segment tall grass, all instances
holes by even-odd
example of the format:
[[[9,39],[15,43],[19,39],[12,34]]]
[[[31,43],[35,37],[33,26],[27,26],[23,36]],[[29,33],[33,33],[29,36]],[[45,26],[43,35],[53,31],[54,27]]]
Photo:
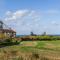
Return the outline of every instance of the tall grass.
[[[60,60],[60,50],[59,49],[60,49],[59,47],[60,47],[60,44],[59,41],[37,41],[37,45],[36,46],[21,46],[21,45],[7,46],[3,48],[0,48],[0,60]],[[51,49],[53,49],[52,51]],[[26,41],[25,41],[26,42]],[[59,46],[59,47],[58,47]],[[59,50],[59,51],[58,51]]]

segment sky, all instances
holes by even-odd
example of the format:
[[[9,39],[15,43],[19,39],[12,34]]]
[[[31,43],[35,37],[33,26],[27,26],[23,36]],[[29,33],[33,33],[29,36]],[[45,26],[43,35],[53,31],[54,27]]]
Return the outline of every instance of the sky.
[[[48,34],[60,34],[60,0],[0,0],[0,20],[1,20],[7,25],[17,32],[18,35],[25,35],[30,34],[31,31],[36,34],[43,34],[41,33],[46,32]]]

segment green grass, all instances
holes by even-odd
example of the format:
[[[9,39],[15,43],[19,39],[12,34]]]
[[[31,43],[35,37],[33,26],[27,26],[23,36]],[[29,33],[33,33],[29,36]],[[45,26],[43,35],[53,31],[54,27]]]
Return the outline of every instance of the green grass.
[[[27,60],[29,60],[28,58],[32,58],[35,57],[36,58],[35,56],[38,55],[40,59],[41,58],[41,59],[48,59],[49,58],[51,60],[54,60],[54,58],[57,58],[60,57],[60,41],[59,40],[56,40],[56,41],[23,41],[19,45],[7,46],[6,47],[0,48],[0,59],[3,60],[5,59],[5,60],[8,60],[11,57],[11,60],[18,60],[19,59],[19,60],[24,60],[24,58],[27,58]],[[32,43],[33,45],[30,46],[27,46],[27,44],[31,44]],[[35,43],[35,46],[34,46]],[[35,55],[33,56],[33,55]],[[57,56],[59,56],[57,57]],[[3,59],[3,58],[5,58]],[[26,45],[25,44],[26,44]],[[13,57],[14,57],[14,58]],[[51,58],[51,59],[50,58]],[[34,59],[33,60],[34,60]],[[57,60],[57,59],[56,60]]]
[[[29,51],[30,51],[34,49],[34,48],[37,49],[45,49],[46,51],[46,49],[50,50],[48,49],[53,50],[60,51],[60,41],[58,40],[54,41],[26,41],[28,42],[24,41],[22,42],[18,45],[8,46],[1,48],[0,47],[0,51],[1,49],[14,50]],[[30,46],[26,46],[24,45],[28,43],[32,43],[33,45],[32,47],[32,45]],[[34,43],[36,43],[35,46],[34,46]],[[22,44],[21,45],[21,43],[22,43]]]
[[[53,50],[60,51],[60,41],[58,40],[56,41],[38,41],[36,47],[36,48],[40,49],[49,50]]]

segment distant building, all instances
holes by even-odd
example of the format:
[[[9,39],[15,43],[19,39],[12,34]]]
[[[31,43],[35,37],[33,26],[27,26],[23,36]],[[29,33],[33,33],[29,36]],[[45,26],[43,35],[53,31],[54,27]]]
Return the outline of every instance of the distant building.
[[[45,33],[44,31],[42,35],[47,35],[46,31]]]
[[[8,37],[15,37],[16,36],[16,32],[12,30],[6,29],[0,29],[0,34],[4,35]]]
[[[0,39],[14,38],[16,36],[16,32],[14,30],[10,29],[4,29],[3,26],[4,23],[1,21],[0,22]]]

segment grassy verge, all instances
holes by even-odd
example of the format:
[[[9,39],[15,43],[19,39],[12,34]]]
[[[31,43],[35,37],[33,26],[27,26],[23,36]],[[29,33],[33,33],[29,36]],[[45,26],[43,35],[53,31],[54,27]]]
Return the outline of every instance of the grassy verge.
[[[0,59],[3,60],[56,60],[60,59],[60,41],[58,40],[56,41],[23,41],[18,45],[8,46],[1,48],[0,49]],[[28,45],[29,45],[29,46],[28,47]]]

